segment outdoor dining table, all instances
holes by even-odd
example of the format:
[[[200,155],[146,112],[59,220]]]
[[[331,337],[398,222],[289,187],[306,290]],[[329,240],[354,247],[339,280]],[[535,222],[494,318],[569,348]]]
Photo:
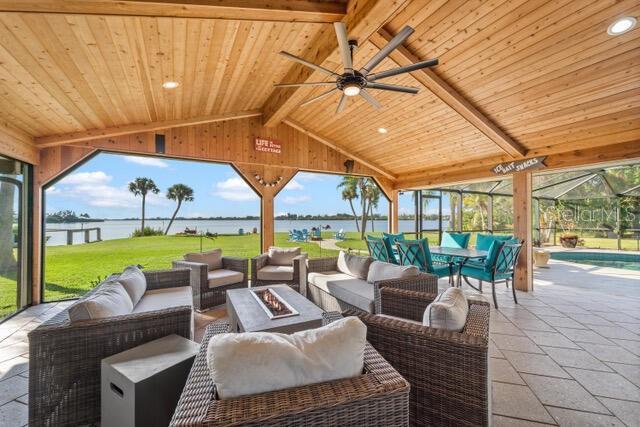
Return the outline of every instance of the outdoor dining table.
[[[448,247],[435,246],[429,248],[430,252],[434,254],[451,257],[458,260],[459,267],[457,281],[457,286],[461,287],[462,281],[461,283],[462,278],[461,271],[463,266],[471,259],[475,259],[480,260],[486,258],[488,251],[472,249]],[[467,282],[473,289],[479,290],[468,282]]]

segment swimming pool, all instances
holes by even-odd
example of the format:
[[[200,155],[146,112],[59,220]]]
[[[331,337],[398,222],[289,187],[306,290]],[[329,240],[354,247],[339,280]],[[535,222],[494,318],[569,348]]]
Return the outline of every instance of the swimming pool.
[[[591,265],[605,267],[611,267],[629,270],[640,271],[640,255],[635,254],[617,253],[593,252],[574,252],[569,251],[565,252],[551,252],[551,258],[553,259]]]

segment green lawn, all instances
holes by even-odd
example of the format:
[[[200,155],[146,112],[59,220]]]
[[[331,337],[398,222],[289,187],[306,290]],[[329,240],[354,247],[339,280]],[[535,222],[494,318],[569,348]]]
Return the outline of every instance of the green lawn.
[[[141,264],[147,269],[157,269],[170,268],[173,260],[181,259],[184,253],[200,251],[200,237],[169,236],[153,236],[112,240],[87,244],[68,246],[55,246],[47,248],[45,264],[45,300],[53,300],[71,298],[81,295],[91,288],[91,283],[103,278],[114,272],[118,272],[128,265]],[[259,253],[259,235],[234,236],[220,236],[212,240],[206,238],[202,239],[202,250],[222,247],[224,255],[251,258]],[[287,243],[287,233],[276,233],[276,246],[300,246],[312,257],[337,255],[336,251],[321,249],[316,243]]]
[[[6,277],[0,276],[0,319],[16,310],[17,287],[17,283],[15,278]]]

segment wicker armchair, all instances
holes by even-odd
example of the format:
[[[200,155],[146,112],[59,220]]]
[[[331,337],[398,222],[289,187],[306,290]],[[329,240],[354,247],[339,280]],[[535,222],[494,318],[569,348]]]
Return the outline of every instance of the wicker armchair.
[[[108,318],[70,323],[67,309],[43,323],[29,333],[29,426],[81,425],[98,423],[100,418],[100,367],[101,359],[173,333],[190,339],[192,323],[192,309],[189,305],[139,313]],[[189,270],[144,271],[147,281],[147,290],[189,286]],[[97,288],[84,295],[89,297]]]
[[[426,273],[419,273],[417,276],[376,282],[372,285],[374,289],[374,313],[380,313],[380,291],[384,288],[395,288],[430,293],[437,293],[438,289],[438,278],[434,275]],[[353,310],[363,312],[367,312],[360,308],[350,304],[325,291],[307,280],[304,282],[301,293],[317,305],[327,311],[336,311],[341,312],[345,310]],[[329,272],[337,270],[337,265],[338,257],[328,257],[326,258],[316,258],[307,260],[307,273],[320,272]]]
[[[248,287],[248,259],[226,256],[222,258],[222,269],[242,273],[242,280],[234,283],[212,286],[209,283],[209,272],[207,264],[179,260],[172,263],[173,268],[188,268],[191,272],[191,285],[193,292],[193,305],[195,310],[200,311],[206,310],[212,307],[218,306],[226,303],[226,291],[231,289],[244,288]]]
[[[449,426],[453,425],[484,426],[489,425],[491,391],[488,370],[488,349],[490,304],[483,300],[469,300],[469,312],[464,330],[460,333],[425,327],[421,323],[426,306],[438,295],[384,287],[381,291],[381,313],[387,316],[371,315],[353,311],[343,315],[358,315],[367,326],[367,339],[393,367],[411,384],[410,403],[410,426]]]
[[[282,279],[268,280],[258,279],[258,271],[269,265],[269,257],[267,253],[263,253],[251,259],[251,287],[271,285],[272,284],[285,284],[300,292],[300,287],[301,277],[306,277],[306,263],[307,255],[306,253],[302,253],[294,258],[293,263],[293,278],[290,280]]]
[[[409,384],[368,344],[365,350],[365,372],[359,377],[322,383],[224,400],[216,400],[206,358],[208,342],[216,334],[228,332],[228,324],[212,324],[207,328],[200,352],[197,356],[173,416],[170,426],[178,427],[195,426],[341,426],[354,426],[358,425],[375,427],[408,426],[408,404]]]

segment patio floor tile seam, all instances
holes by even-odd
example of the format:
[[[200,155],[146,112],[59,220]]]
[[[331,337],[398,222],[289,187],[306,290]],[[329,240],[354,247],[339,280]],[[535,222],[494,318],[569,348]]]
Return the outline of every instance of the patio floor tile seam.
[[[606,415],[615,416],[610,410],[603,405],[607,412],[606,413],[602,412],[598,412],[585,410],[581,409],[577,409],[565,406],[550,404],[544,404],[542,405],[546,408],[556,408],[569,410],[588,414],[599,415]]]

